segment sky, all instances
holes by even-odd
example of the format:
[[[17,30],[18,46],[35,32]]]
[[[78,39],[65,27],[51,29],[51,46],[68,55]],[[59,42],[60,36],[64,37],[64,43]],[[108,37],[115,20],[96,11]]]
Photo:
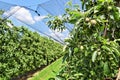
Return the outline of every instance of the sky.
[[[47,1],[50,1],[48,0],[0,0],[1,1],[13,4],[15,4],[23,6],[28,6],[35,5],[43,3]]]
[[[5,10],[5,14],[4,12],[3,17],[9,17],[10,20],[12,20],[13,24],[17,26],[22,26],[20,25],[26,26],[30,29],[34,31],[42,32],[53,37],[53,38],[57,39],[62,42],[64,39],[68,37],[69,32],[68,30],[64,30],[61,34],[61,32],[53,31],[48,28],[46,24],[46,20],[43,18],[46,18],[47,15],[50,14],[55,16],[56,15],[60,17],[61,19],[61,15],[66,12],[64,11],[65,7],[66,6],[64,6],[68,0],[0,0],[1,1],[3,1],[1,2],[0,3],[0,9],[4,9]],[[78,3],[79,0],[74,0],[74,3]],[[12,27],[9,23],[8,25],[11,27]],[[37,14],[38,12],[40,15],[40,16]],[[66,25],[69,27],[70,27],[70,25]],[[6,2],[6,3],[1,3],[4,2]],[[37,12],[37,13],[35,12],[36,10]],[[8,3],[9,4],[5,4],[7,3]],[[39,4],[39,8],[38,6]],[[16,5],[13,5],[14,4]]]

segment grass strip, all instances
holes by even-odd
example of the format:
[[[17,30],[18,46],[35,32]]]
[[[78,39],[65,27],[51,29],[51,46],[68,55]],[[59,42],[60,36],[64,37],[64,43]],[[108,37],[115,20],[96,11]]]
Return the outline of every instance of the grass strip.
[[[49,80],[49,78],[54,78],[56,76],[59,71],[62,64],[62,56],[61,58],[52,63],[42,70],[35,73],[32,78],[27,79],[29,80]]]

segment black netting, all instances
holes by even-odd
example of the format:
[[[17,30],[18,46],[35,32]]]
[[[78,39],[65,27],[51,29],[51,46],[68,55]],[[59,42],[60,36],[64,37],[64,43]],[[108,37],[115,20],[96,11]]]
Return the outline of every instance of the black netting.
[[[36,9],[35,10],[30,8],[26,6],[21,6],[7,3],[0,1],[0,10],[4,11],[3,15],[2,16],[3,19],[7,19],[7,18],[11,19],[16,26],[20,26],[21,25],[26,26],[38,32],[42,35],[47,36],[61,43],[64,43],[64,39],[68,36],[69,31],[71,31],[71,30],[73,26],[74,25],[69,24],[65,24],[67,29],[65,31],[61,32],[54,31],[49,28],[46,24],[46,22],[49,20],[47,19],[46,18],[48,14],[55,16],[60,16],[61,18],[61,15],[65,14],[65,8],[70,7],[65,4],[70,0],[49,0],[49,1],[36,5]],[[79,0],[73,0],[73,4],[81,4]]]

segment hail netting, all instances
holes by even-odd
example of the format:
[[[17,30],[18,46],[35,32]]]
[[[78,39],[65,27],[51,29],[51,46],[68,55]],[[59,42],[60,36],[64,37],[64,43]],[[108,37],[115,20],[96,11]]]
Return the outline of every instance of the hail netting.
[[[68,2],[69,1],[71,0],[50,0],[49,1],[38,5],[37,10],[41,15],[43,14],[44,16],[43,10],[47,11],[45,12],[48,13],[54,16],[59,16],[60,18],[62,14],[63,15],[65,13],[65,9],[69,7],[67,4]],[[73,5],[80,4],[81,4],[80,0],[73,0],[72,3]],[[73,26],[69,24],[65,24],[67,29],[67,30],[71,31],[72,27]],[[80,7],[81,9],[81,5],[79,5]]]
[[[3,2],[0,2],[0,10],[3,11],[7,11],[12,7],[17,5],[15,5]],[[4,16],[0,15],[1,16],[5,18],[9,17],[13,14],[15,14],[13,12],[8,15]]]
[[[14,25],[19,26],[23,25],[32,29],[33,30],[37,31],[38,32],[42,35],[47,36],[53,39],[58,42],[63,43],[64,43],[64,38],[66,38],[67,37],[69,32],[72,28],[72,25],[68,24],[65,24],[67,29],[65,31],[61,32],[53,31],[50,29],[49,28],[46,24],[46,22],[49,20],[46,18],[48,14],[55,16],[57,16],[61,17],[65,12],[65,8],[69,6],[66,6],[66,3],[70,0],[49,0],[49,1],[37,5],[36,9],[32,9],[26,6],[21,6],[7,3],[0,1],[0,10],[4,11],[3,15],[2,16],[3,19],[7,19],[7,18],[11,19],[14,24]],[[73,4],[80,4],[77,2],[81,2],[78,0],[73,0]]]

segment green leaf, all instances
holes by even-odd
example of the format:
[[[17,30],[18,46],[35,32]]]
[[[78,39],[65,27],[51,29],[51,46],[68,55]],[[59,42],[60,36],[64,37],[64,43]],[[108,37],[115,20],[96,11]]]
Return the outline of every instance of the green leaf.
[[[100,2],[104,2],[106,0],[99,0]]]
[[[114,51],[116,55],[120,57],[120,53],[119,50],[113,47],[112,48]]]
[[[65,54],[64,55],[62,62],[63,64],[65,62],[69,55],[67,53]]]
[[[73,76],[83,76],[85,74],[79,73],[78,73]]]
[[[95,62],[97,56],[97,52],[99,51],[94,51],[92,57],[92,62]]]
[[[112,53],[112,52],[110,48],[106,46],[102,46],[102,50],[103,49]]]
[[[67,5],[71,7],[72,5],[72,0],[70,0],[64,5]]]
[[[73,24],[75,24],[81,17],[81,16],[85,15],[81,12],[75,11],[70,11],[69,14],[71,17],[69,18],[69,22]]]
[[[78,48],[74,48],[74,53],[76,53],[80,50]]]
[[[104,71],[104,75],[106,75],[106,76],[110,74],[110,70],[108,62],[105,62],[104,65],[103,69]]]

